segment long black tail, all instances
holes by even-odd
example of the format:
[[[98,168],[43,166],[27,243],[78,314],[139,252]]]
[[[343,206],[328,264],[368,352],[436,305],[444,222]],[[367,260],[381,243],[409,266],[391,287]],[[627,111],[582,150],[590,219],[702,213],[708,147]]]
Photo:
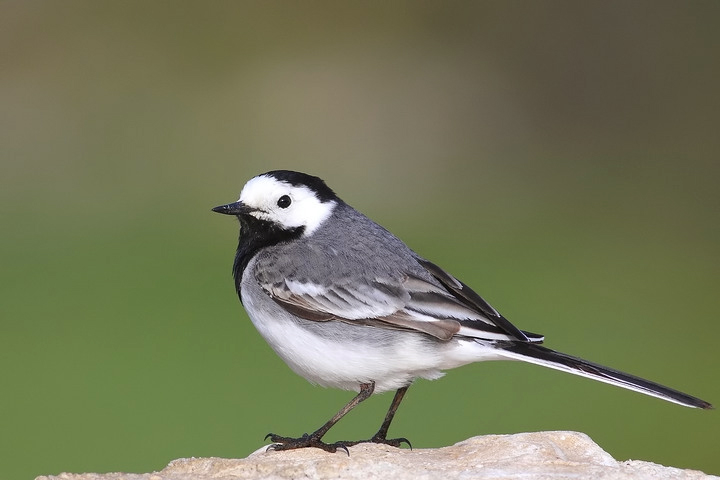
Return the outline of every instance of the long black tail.
[[[689,407],[707,409],[714,408],[710,403],[690,395],[641,378],[575,357],[546,348],[536,344],[520,342],[498,342],[497,345],[506,357],[531,363],[578,375],[621,387]]]

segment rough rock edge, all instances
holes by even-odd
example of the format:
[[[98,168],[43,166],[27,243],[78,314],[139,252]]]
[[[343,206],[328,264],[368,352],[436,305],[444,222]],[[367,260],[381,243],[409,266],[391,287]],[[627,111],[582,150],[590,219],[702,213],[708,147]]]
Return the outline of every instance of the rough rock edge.
[[[176,459],[161,471],[145,474],[111,473],[62,474],[55,476],[39,476],[36,480],[224,480],[270,478],[284,479],[297,478],[336,478],[359,479],[377,478],[410,479],[524,479],[560,479],[593,478],[605,480],[654,479],[720,479],[695,470],[686,470],[633,460],[618,462],[596,444],[586,434],[560,431],[474,437],[444,448],[408,450],[373,444],[361,444],[350,448],[350,456],[341,451],[331,454],[313,448],[283,452],[267,451],[265,446],[243,459],[205,458]]]

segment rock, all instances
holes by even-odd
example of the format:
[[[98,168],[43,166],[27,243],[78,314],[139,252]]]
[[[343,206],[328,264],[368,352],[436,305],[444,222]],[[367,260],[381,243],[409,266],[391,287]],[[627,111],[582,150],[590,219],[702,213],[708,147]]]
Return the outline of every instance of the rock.
[[[451,446],[434,449],[401,449],[375,444],[361,444],[350,448],[349,457],[343,450],[332,454],[313,448],[285,452],[267,451],[265,446],[244,459],[204,458],[180,459],[173,461],[160,472],[144,474],[111,473],[107,474],[61,474],[57,476],[41,476],[35,480],[205,480],[327,478],[355,479],[390,478],[398,480],[409,479],[555,479],[590,478],[607,480],[668,479],[719,479],[698,471],[673,468],[642,461],[617,462],[585,434],[574,432],[538,432],[509,435],[493,435],[474,437]]]

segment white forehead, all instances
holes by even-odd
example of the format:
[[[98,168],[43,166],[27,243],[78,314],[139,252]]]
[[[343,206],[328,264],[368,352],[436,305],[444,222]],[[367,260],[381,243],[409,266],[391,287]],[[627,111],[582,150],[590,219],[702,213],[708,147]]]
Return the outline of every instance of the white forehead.
[[[246,183],[241,192],[239,200],[246,205],[258,210],[251,214],[259,219],[274,222],[289,228],[305,226],[305,236],[313,233],[330,215],[336,204],[334,201],[321,202],[312,189],[303,185],[294,185],[279,180],[271,176],[262,175],[253,178]],[[288,195],[292,199],[289,207],[283,209],[277,205],[278,199],[284,195]]]

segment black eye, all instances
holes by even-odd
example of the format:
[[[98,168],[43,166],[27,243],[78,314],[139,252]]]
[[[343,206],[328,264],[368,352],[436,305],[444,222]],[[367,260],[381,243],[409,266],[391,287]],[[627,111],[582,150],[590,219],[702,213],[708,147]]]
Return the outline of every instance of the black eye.
[[[280,208],[287,208],[291,203],[292,202],[291,198],[287,195],[283,195],[278,199],[277,204]]]

